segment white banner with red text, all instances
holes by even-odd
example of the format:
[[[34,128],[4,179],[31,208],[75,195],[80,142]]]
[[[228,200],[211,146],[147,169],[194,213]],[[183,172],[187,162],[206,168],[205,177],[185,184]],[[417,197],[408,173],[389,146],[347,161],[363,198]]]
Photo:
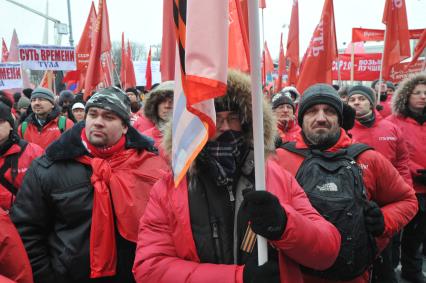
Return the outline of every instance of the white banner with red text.
[[[33,70],[62,70],[67,71],[76,69],[76,61],[75,48],[66,46],[42,45],[18,45],[19,51],[19,56],[21,64],[23,68],[27,68]]]
[[[0,63],[0,90],[7,89],[22,88],[23,86],[22,78],[21,73],[21,66],[19,62],[16,63],[10,62],[7,63]]]

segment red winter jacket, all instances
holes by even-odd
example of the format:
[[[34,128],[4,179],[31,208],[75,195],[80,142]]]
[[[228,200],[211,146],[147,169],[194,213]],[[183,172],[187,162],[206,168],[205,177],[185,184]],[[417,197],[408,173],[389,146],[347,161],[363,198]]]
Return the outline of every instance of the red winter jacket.
[[[11,221],[7,212],[6,212],[0,208],[0,278],[0,282],[11,282],[9,281],[3,280],[2,275],[3,276],[15,282],[22,283],[32,283],[33,281],[31,266],[26,252],[20,237],[15,227]]]
[[[415,181],[415,177],[419,175],[417,172],[418,169],[426,169],[426,123],[420,124],[412,118],[392,115],[387,118],[387,119],[392,122],[400,128],[404,137],[406,137],[406,142],[409,154],[410,161],[409,166],[410,171],[413,178],[413,186],[417,194],[418,193],[426,193],[426,185],[421,184]]]
[[[18,173],[13,183],[12,180],[11,171],[10,167],[4,174],[5,179],[12,183],[16,189],[20,189],[21,185],[26,172],[32,161],[36,158],[42,155],[43,151],[41,147],[37,145],[32,143],[28,143],[24,151],[20,156],[18,160],[18,167],[17,165]],[[12,193],[0,184],[0,207],[5,210],[9,210],[14,200]],[[3,166],[5,159],[9,156],[13,154],[17,154],[21,151],[21,147],[17,144],[13,144],[0,158],[0,168]]]
[[[155,126],[155,124],[144,115],[143,114],[134,122],[133,127],[139,131],[141,133]]]
[[[395,125],[389,121],[382,118],[381,114],[375,111],[375,122],[371,127],[367,127],[361,124],[359,121],[355,120],[355,125],[350,131],[354,142],[363,143],[369,145],[386,157],[394,166],[407,183],[412,187],[412,180],[409,168],[409,155],[406,143],[407,137],[403,135],[400,129]]]
[[[392,109],[391,105],[392,97],[391,95],[388,95],[386,99],[386,101],[380,102],[380,105],[384,107],[383,108],[380,112],[381,115],[384,119],[392,114]]]
[[[181,182],[177,188],[174,187],[173,176],[170,174],[156,183],[151,192],[151,197],[140,223],[137,249],[133,272],[137,282],[195,282],[212,283],[243,282],[243,272],[244,266],[236,265],[224,265],[205,263],[200,263],[192,234],[188,200],[188,191],[186,179]],[[292,283],[303,283],[299,264],[319,269],[326,269],[335,261],[340,245],[340,236],[336,228],[322,218],[311,206],[306,196],[293,177],[287,172],[281,169],[275,161],[269,160],[266,167],[266,182],[268,190],[279,198],[288,218],[286,229],[280,240],[271,242],[279,251],[279,259],[281,282]]]
[[[61,134],[61,132],[58,127],[59,116],[50,121],[42,127],[40,132],[35,122],[31,118],[33,117],[31,116],[26,120],[28,124],[23,137],[21,136],[21,132],[22,125],[19,126],[18,130],[18,134],[24,139],[29,142],[34,143],[45,149],[55,140],[59,138]],[[66,123],[66,130],[72,127],[74,124],[71,120],[67,118]]]
[[[385,225],[385,230],[382,236],[376,238],[377,243],[380,250],[384,248],[394,233],[401,230],[417,213],[418,205],[416,196],[412,187],[407,184],[390,162],[379,153],[371,149],[360,154],[356,160],[358,164],[363,171],[363,177],[368,199],[376,202],[380,207],[384,217]],[[277,160],[282,167],[290,171],[294,177],[304,159],[302,156],[283,149],[277,149]],[[352,142],[342,128],[340,137],[338,141],[329,151],[335,151],[349,146]],[[336,281],[324,280],[306,275],[304,275],[304,283],[336,283]],[[351,281],[344,281],[347,283],[363,283],[368,282],[368,275],[367,273]],[[296,148],[308,148],[300,134],[296,143]]]
[[[154,146],[158,149],[160,157],[161,156],[168,164],[170,160],[170,159],[165,152],[163,147],[162,145],[163,135],[161,131],[155,126],[143,132],[142,134],[151,138],[154,140]]]
[[[301,129],[295,120],[289,122],[287,127],[288,128],[284,129],[279,125],[277,127],[278,132],[283,142],[291,142],[295,141]]]

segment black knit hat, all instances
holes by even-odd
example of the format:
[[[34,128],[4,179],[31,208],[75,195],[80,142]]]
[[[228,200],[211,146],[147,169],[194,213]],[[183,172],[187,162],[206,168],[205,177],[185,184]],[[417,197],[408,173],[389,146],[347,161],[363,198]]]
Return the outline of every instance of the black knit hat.
[[[276,93],[272,98],[272,109],[276,109],[279,106],[283,104],[288,104],[293,108],[293,112],[295,110],[295,106],[293,101],[290,96],[290,93],[289,95],[282,93]]]
[[[87,113],[90,107],[96,107],[111,111],[118,115],[126,124],[130,124],[130,100],[126,94],[120,89],[115,87],[111,87],[107,88],[101,89],[94,93],[91,97],[87,102],[85,108],[85,112]]]
[[[359,94],[365,96],[373,107],[375,106],[376,98],[375,93],[372,88],[367,87],[362,85],[357,85],[355,86],[354,86],[349,89],[348,97],[349,99],[352,95]]]
[[[11,108],[2,102],[0,102],[0,120],[3,120],[8,122],[13,129],[14,127],[14,121],[13,117],[11,113]]]
[[[319,83],[309,87],[303,94],[301,101],[299,105],[298,118],[298,122],[301,127],[303,124],[303,117],[306,111],[311,107],[318,104],[325,104],[329,105],[335,109],[338,115],[339,119],[339,124],[342,125],[343,117],[343,104],[336,91],[331,85]]]

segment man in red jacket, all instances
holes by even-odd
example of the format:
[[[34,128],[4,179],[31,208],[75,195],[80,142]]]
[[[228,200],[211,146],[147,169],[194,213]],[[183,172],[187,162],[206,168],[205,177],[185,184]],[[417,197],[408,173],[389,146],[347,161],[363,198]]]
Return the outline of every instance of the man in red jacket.
[[[409,185],[412,186],[412,181],[409,169],[409,154],[406,145],[405,139],[401,131],[395,124],[383,119],[380,113],[375,110],[375,92],[370,88],[362,85],[358,85],[349,89],[348,100],[348,104],[355,109],[356,113],[355,125],[350,132],[354,141],[372,146],[377,151],[384,155],[392,164]],[[383,250],[380,257],[375,261],[373,271],[373,282],[384,282],[386,283],[397,282],[396,275],[394,271],[394,263],[399,261],[398,253],[395,254],[393,259],[392,251],[398,251],[400,234],[398,232],[395,236],[391,244]]]
[[[35,282],[52,283],[125,282],[134,282],[131,270],[136,247],[138,223],[145,209],[152,186],[167,168],[163,160],[158,156],[151,140],[141,135],[130,124],[130,102],[125,93],[116,88],[99,89],[87,102],[85,123],[79,123],[67,131],[47,148],[45,155],[34,161],[29,169],[12,209],[11,217],[20,234],[28,253],[34,275]]]
[[[154,187],[144,215],[140,221],[138,243],[133,271],[137,282],[215,282],[234,283],[262,282],[303,283],[299,264],[323,270],[333,263],[337,254],[340,241],[339,232],[315,211],[293,177],[279,167],[275,161],[268,159],[266,163],[266,191],[255,191],[252,140],[253,142],[250,79],[246,74],[229,70],[226,95],[215,99],[216,119],[216,135],[209,140],[181,183],[176,188],[171,174],[164,176]],[[271,109],[265,105],[264,120],[265,125],[264,137],[267,156],[274,151],[275,126],[273,122]],[[255,232],[268,240],[270,249],[268,262],[258,267]],[[170,154],[171,142],[171,122],[165,134],[166,148]]]
[[[31,113],[19,127],[18,134],[24,139],[29,142],[35,143],[44,149],[61,135],[62,132],[74,126],[72,121],[64,116],[62,116],[59,108],[55,103],[55,96],[49,89],[38,87],[31,93],[31,106],[33,113]],[[62,117],[64,126],[61,126],[60,117]]]
[[[393,97],[392,104],[392,108],[393,114],[387,118],[399,127],[406,138],[407,136],[407,145],[410,156],[409,166],[411,175],[413,178],[413,185],[419,204],[419,210],[415,218],[408,224],[403,233],[401,245],[401,255],[402,277],[411,282],[426,282],[426,278],[422,272],[423,261],[419,251],[421,243],[426,237],[426,152],[425,148],[426,140],[426,75],[423,73],[408,78],[400,83]]]
[[[383,249],[393,235],[404,227],[414,216],[417,211],[417,204],[413,190],[403,179],[389,161],[380,154],[372,150],[366,150],[358,155],[355,160],[362,172],[363,179],[367,197],[369,201],[365,209],[365,227],[370,234],[375,237],[379,250]],[[321,151],[323,155],[332,155],[350,147],[352,141],[341,127],[343,118],[343,104],[334,88],[325,84],[318,84],[312,86],[305,91],[299,106],[298,121],[302,128],[294,147],[299,150]],[[277,158],[281,166],[296,176],[302,163],[305,159],[302,155],[283,149],[277,149]],[[337,184],[317,184],[317,190],[324,191],[337,192],[342,189]],[[304,279],[306,283],[341,282],[324,279],[305,274]],[[348,282],[357,283],[368,282],[370,275],[366,272]],[[307,172],[311,168],[306,168]]]
[[[0,207],[8,212],[22,183],[25,174],[33,159],[41,155],[43,151],[38,145],[27,142],[19,138],[14,127],[15,122],[12,116],[10,108],[2,102],[0,102]]]
[[[292,99],[289,92],[285,93],[281,92],[276,94],[272,97],[272,109],[275,115],[277,122],[277,130],[282,142],[294,141],[300,130],[300,128],[297,124],[295,113],[295,104]]]

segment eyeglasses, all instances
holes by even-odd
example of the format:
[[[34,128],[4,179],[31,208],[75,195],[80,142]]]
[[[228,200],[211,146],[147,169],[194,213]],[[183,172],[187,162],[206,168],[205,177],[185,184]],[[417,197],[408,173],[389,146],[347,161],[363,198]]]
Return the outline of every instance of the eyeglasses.
[[[229,114],[228,116],[224,117],[220,116],[216,116],[216,125],[217,127],[221,127],[225,121],[226,121],[228,125],[232,125],[236,123],[239,123],[240,121],[238,114]]]
[[[415,95],[419,95],[423,94],[426,95],[426,91],[417,91],[410,94]]]

